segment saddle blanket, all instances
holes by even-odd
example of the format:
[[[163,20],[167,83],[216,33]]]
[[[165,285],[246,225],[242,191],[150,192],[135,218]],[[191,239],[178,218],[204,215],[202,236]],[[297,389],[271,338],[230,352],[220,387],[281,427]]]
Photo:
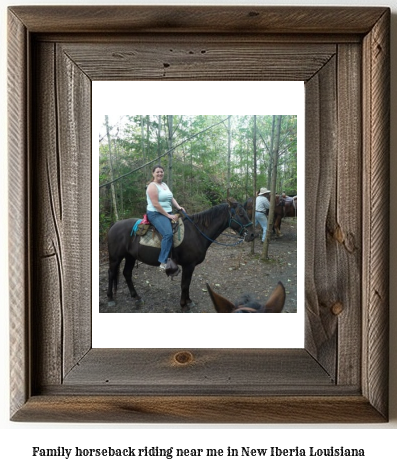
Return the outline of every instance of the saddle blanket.
[[[141,245],[159,248],[161,247],[161,237],[157,231],[156,231],[152,225],[150,227],[146,234],[140,237],[140,241],[139,242]],[[184,224],[182,218],[178,218],[178,222],[176,223],[178,227],[174,229],[173,242],[173,247],[178,247],[182,243],[184,236]]]

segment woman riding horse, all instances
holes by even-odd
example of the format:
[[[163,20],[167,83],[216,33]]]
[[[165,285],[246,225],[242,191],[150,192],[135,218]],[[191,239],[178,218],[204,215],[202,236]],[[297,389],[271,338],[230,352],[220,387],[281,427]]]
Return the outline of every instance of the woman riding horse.
[[[162,236],[161,244],[161,248],[158,260],[160,264],[160,270],[165,271],[168,257],[172,248],[173,231],[171,221],[177,221],[179,216],[172,214],[172,205],[176,207],[178,211],[181,210],[185,212],[184,208],[178,204],[167,184],[163,182],[164,174],[164,168],[160,165],[156,165],[152,171],[153,180],[149,184],[146,191],[147,199],[147,216],[150,222]]]
[[[251,222],[241,204],[230,197],[227,203],[220,204],[205,211],[189,216],[185,212],[183,217],[184,233],[183,239],[178,246],[173,248],[173,260],[182,267],[181,293],[180,304],[184,310],[193,305],[189,295],[190,284],[195,267],[204,261],[208,249],[212,243],[220,243],[215,240],[229,227],[240,235],[240,243],[244,240],[250,243],[254,238],[254,233]],[[132,229],[137,222],[137,218],[133,218],[116,222],[109,230],[108,235],[109,268],[108,299],[110,305],[114,304],[113,297],[113,289],[117,290],[117,285],[119,266],[124,258],[125,264],[123,273],[132,298],[137,302],[141,299],[136,291],[132,281],[132,273],[136,260],[154,266],[159,266],[159,257],[160,249],[152,246],[141,245],[141,236],[130,237]]]

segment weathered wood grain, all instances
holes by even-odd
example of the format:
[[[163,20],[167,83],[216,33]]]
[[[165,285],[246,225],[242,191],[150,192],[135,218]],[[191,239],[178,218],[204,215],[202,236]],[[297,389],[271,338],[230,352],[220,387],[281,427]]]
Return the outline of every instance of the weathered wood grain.
[[[114,33],[118,34],[135,32],[152,34],[176,32],[180,34],[199,34],[211,32],[218,34],[229,33],[238,34],[242,33],[259,34],[321,34],[366,33],[370,31],[374,23],[384,14],[384,8],[380,7],[304,7],[300,6],[272,7],[236,7],[214,6],[210,7],[196,6],[154,6],[134,7],[133,13],[129,6],[86,6],[78,7],[74,6],[42,7],[38,6],[33,9],[27,6],[19,6],[11,8],[31,32],[62,33]]]
[[[361,102],[361,49],[359,45],[339,45],[338,52],[306,85],[306,207],[306,310],[307,328],[312,334],[306,336],[306,347],[335,378],[338,384],[358,384],[360,380],[361,330],[361,293],[362,251],[361,234],[363,217],[362,208],[362,165]]]
[[[294,80],[307,81],[321,69],[336,52],[336,46],[332,44],[264,44],[259,48],[257,42],[236,42],[229,38],[193,40],[187,38],[183,43],[178,42],[172,37],[164,36],[157,45],[144,38],[131,38],[127,44],[115,44],[111,42],[92,44],[65,44],[63,50],[66,55],[93,80]]]
[[[359,384],[361,376],[362,333],[361,329],[362,315],[362,261],[363,257],[362,240],[363,236],[362,229],[365,217],[362,206],[362,177],[363,173],[362,162],[362,108],[361,104],[362,62],[362,53],[360,45],[338,45],[338,86],[337,92],[337,170],[335,190],[335,210],[332,222],[327,228],[327,236],[333,241],[332,245],[336,263],[334,264],[335,290],[331,308],[332,314],[338,319],[338,330],[337,381],[338,385]]]
[[[11,349],[11,418],[18,421],[175,422],[379,422],[387,420],[388,279],[388,199],[381,196],[388,193],[389,10],[382,8],[313,8],[105,7],[14,7],[9,10],[9,97]],[[177,351],[91,350],[90,275],[91,79],[126,80],[250,80],[285,79],[306,81],[306,225],[306,349],[296,351],[236,350],[196,350],[183,365],[174,359]]]
[[[91,225],[92,221],[91,200],[91,158],[91,82],[87,75],[63,54],[61,48],[57,46],[56,53],[57,126],[58,132],[59,161],[61,168],[59,174],[59,182],[63,206],[62,212],[59,216],[59,221],[62,226],[63,275],[64,279],[63,295],[64,299],[64,355],[63,360],[64,376],[91,347],[91,308],[92,304],[91,285]],[[56,181],[56,175],[52,175],[52,180]]]
[[[32,168],[32,178],[35,183],[32,198],[32,207],[36,209],[33,221],[34,246],[32,261],[32,292],[33,312],[41,314],[35,316],[32,325],[32,348],[35,360],[32,364],[32,373],[34,380],[33,391],[41,384],[60,384],[63,376],[62,360],[63,348],[63,320],[64,314],[62,256],[62,234],[57,215],[62,205],[62,196],[59,192],[59,178],[52,179],[52,175],[58,176],[59,170],[56,111],[55,68],[46,66],[46,64],[54,64],[55,56],[54,44],[46,44],[41,47],[34,47],[37,66],[35,71],[36,77],[33,88],[33,95],[37,101],[34,110],[32,132],[34,136],[34,164]],[[40,134],[40,130],[45,130],[44,134]]]
[[[263,349],[189,349],[188,361],[182,363],[178,362],[179,349],[92,349],[74,368],[65,378],[63,383],[71,391],[75,386],[77,390],[82,386],[88,385],[106,388],[115,388],[128,385],[136,392],[142,389],[153,392],[161,389],[166,392],[171,386],[187,393],[209,391],[213,388],[222,389],[224,393],[231,392],[235,394],[238,388],[241,394],[249,391],[258,393],[271,386],[275,392],[281,386],[279,393],[287,386],[303,386],[314,387],[335,385],[333,379],[320,364],[314,362],[310,354],[303,349],[267,349],[265,359]]]
[[[62,395],[48,397],[44,396],[32,397],[27,404],[18,411],[14,417],[14,421],[21,421],[93,423],[115,423],[119,422],[136,423],[227,423],[231,424],[244,423],[294,423],[298,424],[309,423],[375,423],[384,422],[384,417],[379,414],[366,399],[358,395],[339,396],[287,396],[281,397],[269,396],[265,397],[229,396],[180,396],[176,394],[172,396],[151,396],[140,397],[132,395],[92,395]]]
[[[375,406],[386,416],[388,411],[389,296],[389,190],[390,170],[389,155],[390,138],[388,125],[390,114],[390,65],[389,58],[390,38],[389,34],[390,12],[387,10],[364,39],[363,116],[363,145],[364,167],[363,202],[364,212],[367,216],[363,224],[364,241],[363,254],[363,308],[362,327],[364,348],[363,353],[362,370],[363,392]]]
[[[306,324],[305,347],[324,367],[333,378],[336,374],[337,339],[336,337],[337,319],[332,313],[332,306],[335,301],[336,281],[338,274],[334,272],[337,266],[334,259],[330,264],[329,259],[334,241],[326,234],[330,219],[335,217],[335,184],[337,160],[336,112],[337,108],[336,91],[336,60],[335,55],[306,85],[306,103],[305,192],[305,290]]]
[[[28,127],[26,118],[29,110],[28,99],[28,90],[30,85],[27,79],[27,64],[26,60],[29,46],[26,28],[21,23],[12,13],[8,15],[8,30],[10,41],[8,52],[8,147],[9,157],[8,162],[9,172],[9,284],[10,322],[10,359],[12,367],[10,378],[11,399],[10,408],[12,415],[28,400],[30,393],[30,376],[29,325],[30,307],[29,303],[30,281],[28,266],[30,255],[30,231],[29,208],[30,202],[29,193],[30,179],[28,151],[29,145]]]
[[[40,322],[34,323],[32,344],[40,364],[47,365],[35,373],[36,384],[60,384],[63,377],[91,347],[90,319],[91,315],[91,238],[91,203],[90,97],[91,83],[87,77],[51,43],[38,43],[33,47],[36,60],[34,95],[36,102],[34,119],[35,151],[35,161],[33,176],[36,183],[33,204],[37,209],[34,220],[35,246],[33,261],[34,273],[32,285],[35,293],[35,311],[40,313]],[[48,355],[48,345],[56,346],[57,354]],[[82,122],[87,123],[87,127],[80,127]],[[48,362],[53,363],[51,368]]]

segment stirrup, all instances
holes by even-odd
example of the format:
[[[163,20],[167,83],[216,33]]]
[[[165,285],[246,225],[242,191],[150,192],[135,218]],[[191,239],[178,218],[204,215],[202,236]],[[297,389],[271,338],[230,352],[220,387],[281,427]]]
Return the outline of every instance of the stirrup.
[[[176,272],[171,274],[168,274],[166,275],[171,277],[171,280],[173,280],[173,278],[179,275],[181,271],[181,270],[178,265],[178,268]]]

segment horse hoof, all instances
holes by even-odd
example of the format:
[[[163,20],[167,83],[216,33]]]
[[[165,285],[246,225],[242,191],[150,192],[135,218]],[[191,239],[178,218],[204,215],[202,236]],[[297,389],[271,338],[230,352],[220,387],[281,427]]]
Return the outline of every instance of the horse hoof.
[[[190,302],[188,302],[186,306],[188,307],[186,308],[190,308],[189,309],[196,306],[196,304],[192,301]]]
[[[114,307],[116,306],[116,302],[114,301],[108,301],[108,307]]]
[[[135,300],[135,304],[136,306],[140,306],[140,305],[144,304],[144,300],[141,298]]]

